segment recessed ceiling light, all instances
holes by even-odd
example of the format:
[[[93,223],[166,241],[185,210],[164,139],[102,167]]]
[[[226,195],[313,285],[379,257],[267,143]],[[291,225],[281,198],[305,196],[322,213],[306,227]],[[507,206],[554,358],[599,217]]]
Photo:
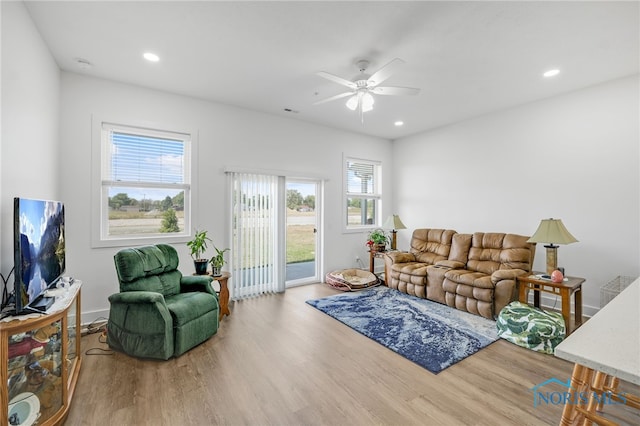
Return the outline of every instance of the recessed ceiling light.
[[[546,77],[552,77],[557,75],[561,71],[558,69],[552,69],[545,72],[544,72],[543,76]]]
[[[150,52],[146,52],[143,56],[145,59],[151,62],[158,62],[159,60],[159,56],[155,54]]]
[[[395,121],[394,124],[395,126],[399,127],[404,125],[404,122],[402,121]]]

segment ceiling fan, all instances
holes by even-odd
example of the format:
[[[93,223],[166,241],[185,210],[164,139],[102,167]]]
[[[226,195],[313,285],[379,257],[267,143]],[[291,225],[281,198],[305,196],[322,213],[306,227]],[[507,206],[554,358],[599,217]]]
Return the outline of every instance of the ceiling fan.
[[[361,60],[356,64],[361,74],[354,82],[326,72],[318,72],[317,75],[331,81],[347,87],[349,91],[315,102],[314,105],[320,104],[347,97],[346,106],[353,111],[359,110],[362,120],[364,112],[372,111],[375,100],[373,95],[417,95],[421,90],[417,88],[386,86],[380,86],[378,85],[390,77],[398,66],[406,63],[399,58],[395,58],[370,76],[365,73],[369,65],[369,61]]]

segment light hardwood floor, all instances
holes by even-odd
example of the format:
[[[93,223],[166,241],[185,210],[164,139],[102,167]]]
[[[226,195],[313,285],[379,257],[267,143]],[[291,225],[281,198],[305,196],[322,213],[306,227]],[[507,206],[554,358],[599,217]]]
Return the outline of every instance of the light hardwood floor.
[[[530,351],[503,341],[499,341],[436,375],[407,360],[306,304],[305,300],[339,293],[322,283],[289,289],[284,295],[270,295],[233,303],[231,315],[224,318],[217,335],[180,357],[165,362],[135,359],[120,353],[109,356],[85,355],[78,384],[66,425],[369,425],[373,424],[396,425],[558,425],[563,408],[555,405],[542,405],[534,408],[532,387],[554,377],[565,380],[571,376],[572,364],[554,357]],[[94,334],[82,338],[83,350],[108,347]],[[621,409],[622,416],[631,424],[640,424],[640,416]],[[551,385],[548,390],[562,392],[562,387]],[[639,394],[638,386],[622,385]]]

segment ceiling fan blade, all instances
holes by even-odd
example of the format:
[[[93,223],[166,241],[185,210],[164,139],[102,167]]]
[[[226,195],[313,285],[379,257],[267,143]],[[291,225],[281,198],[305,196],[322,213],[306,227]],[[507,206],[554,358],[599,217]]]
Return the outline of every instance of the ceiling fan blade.
[[[313,103],[313,105],[316,105],[321,104],[335,100],[349,96],[354,94],[354,92],[346,92],[339,94]]]
[[[323,72],[318,72],[317,75],[324,78],[344,86],[354,89],[357,87],[355,83],[351,81],[345,79],[329,73]]]
[[[367,82],[370,87],[378,85],[391,76],[398,66],[404,64],[405,62],[399,58],[395,58],[369,77]]]
[[[375,87],[369,90],[378,95],[416,95],[420,93],[420,89],[416,88],[400,87],[393,87],[390,86],[386,87]]]

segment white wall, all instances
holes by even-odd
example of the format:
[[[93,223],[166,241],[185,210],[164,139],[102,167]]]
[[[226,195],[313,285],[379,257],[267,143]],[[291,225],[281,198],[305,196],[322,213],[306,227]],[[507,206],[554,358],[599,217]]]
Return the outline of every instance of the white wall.
[[[394,167],[394,199],[400,216],[409,229],[398,232],[399,248],[408,246],[412,229],[422,227],[454,229],[463,233],[496,231],[532,235],[542,218],[559,218],[580,242],[558,248],[558,264],[565,267],[568,275],[584,277],[583,298],[585,314],[592,315],[599,307],[599,288],[618,275],[640,276],[640,208],[639,149],[640,141],[639,80],[638,75],[511,109],[395,141],[393,149]],[[545,250],[539,245],[534,266],[537,270],[545,270]]]
[[[0,179],[0,270],[6,277],[13,266],[13,196],[41,199],[59,199],[58,182],[59,156],[58,143],[59,70],[56,64],[21,2],[0,2],[2,11],[1,24],[2,39],[1,60],[2,67],[1,86],[2,113]],[[10,279],[10,289],[14,285]]]
[[[397,211],[410,229],[399,231],[399,248],[406,247],[413,227],[449,227],[461,232],[498,231],[532,234],[543,217],[559,217],[581,242],[559,248],[559,262],[569,274],[586,277],[584,302],[590,314],[599,306],[599,287],[617,275],[639,275],[639,126],[638,77],[628,78],[472,120],[393,142],[352,134],[307,123],[97,79],[60,72],[21,2],[1,2],[2,17],[2,123],[0,151],[0,268],[5,276],[12,267],[12,198],[17,196],[63,200],[66,204],[68,272],[83,280],[83,322],[105,314],[108,307],[107,296],[118,289],[112,258],[117,249],[92,249],[90,240],[91,158],[91,116],[173,125],[198,130],[200,151],[199,181],[202,192],[197,209],[199,220],[195,225],[209,229],[214,239],[227,244],[224,202],[225,180],[222,170],[226,166],[275,169],[326,176],[325,199],[325,271],[351,265],[356,254],[366,260],[362,234],[342,234],[342,154],[382,161],[385,168],[383,186],[393,189],[393,209],[387,202],[383,215]],[[544,269],[544,248],[537,248],[536,269]],[[190,259],[184,247],[180,252],[183,269],[190,270]],[[26,174],[24,164],[38,172]]]
[[[66,207],[67,268],[70,273],[84,282],[82,297],[83,322],[106,314],[108,309],[107,296],[119,290],[112,257],[119,248],[91,248],[91,220],[91,134],[92,116],[127,124],[131,121],[172,128],[197,130],[199,142],[198,176],[200,191],[196,207],[198,218],[194,225],[208,230],[215,243],[228,247],[225,198],[226,190],[224,167],[239,167],[253,169],[289,170],[298,176],[322,176],[328,179],[325,185],[325,255],[324,271],[355,266],[355,255],[365,259],[364,234],[342,234],[342,154],[381,161],[385,170],[383,186],[391,188],[391,142],[336,130],[295,120],[222,105],[195,99],[63,72],[61,79],[61,150],[64,161],[60,171],[61,195]],[[185,246],[177,245],[182,272],[190,273],[193,267]]]

